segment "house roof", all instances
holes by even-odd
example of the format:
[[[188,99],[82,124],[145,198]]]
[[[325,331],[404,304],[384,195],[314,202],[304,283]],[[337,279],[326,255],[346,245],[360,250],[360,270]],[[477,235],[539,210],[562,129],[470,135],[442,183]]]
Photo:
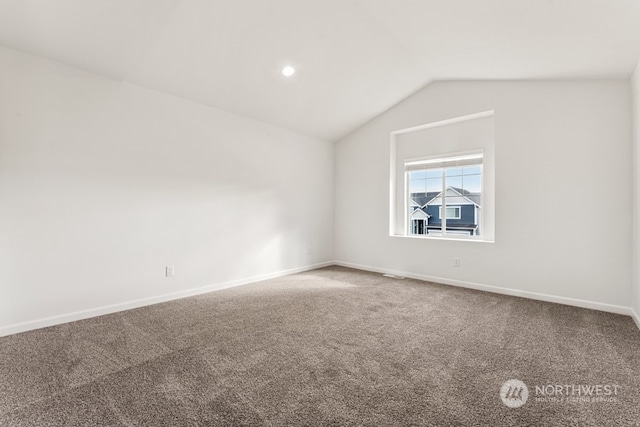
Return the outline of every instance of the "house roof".
[[[437,80],[506,79],[629,78],[640,53],[640,1],[634,0],[582,1],[440,0],[403,1],[375,0],[243,0],[239,1],[147,0],[13,0],[0,2],[0,45],[107,76],[119,81],[142,86],[330,141],[336,141],[430,83]],[[297,69],[293,77],[285,78],[280,71],[287,64]]]
[[[411,219],[427,219],[431,217],[425,210],[421,208],[418,208],[411,212]]]
[[[429,204],[440,196],[442,192],[428,192],[424,193],[411,193],[411,206],[414,206],[414,203],[418,205],[422,208]],[[478,206],[481,206],[481,194],[472,192],[456,187],[447,187],[447,190],[451,189],[470,201],[472,203]]]
[[[481,194],[479,193],[475,193],[456,187],[447,187],[452,189],[461,195],[468,199],[475,204],[479,206],[481,206]]]
[[[415,203],[420,207],[424,207],[427,203],[436,197],[441,193],[439,192],[427,192],[425,193],[412,193],[411,196],[411,201]]]

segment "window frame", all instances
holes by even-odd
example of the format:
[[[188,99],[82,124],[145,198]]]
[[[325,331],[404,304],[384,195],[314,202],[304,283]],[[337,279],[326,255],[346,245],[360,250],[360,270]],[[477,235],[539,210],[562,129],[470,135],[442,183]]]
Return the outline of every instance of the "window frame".
[[[447,206],[446,201],[446,170],[454,168],[458,168],[471,165],[461,165],[455,164],[456,160],[470,158],[478,157],[482,160],[473,164],[478,165],[482,168],[480,183],[480,195],[481,199],[480,206],[481,208],[484,192],[484,149],[478,149],[414,158],[406,159],[402,162],[405,166],[404,181],[404,237],[435,239],[485,241],[484,236],[484,215],[481,214],[478,222],[478,226],[481,231],[482,235],[465,235],[457,233],[453,230],[447,231],[447,219],[461,219],[462,209],[459,205]],[[440,235],[429,235],[429,233],[421,235],[412,233],[411,209],[410,202],[411,199],[409,174],[413,171],[426,171],[430,170],[442,169],[442,187],[441,191],[443,202],[439,210],[439,215],[441,222]],[[442,206],[459,208],[460,214],[458,218],[442,218]],[[437,166],[408,170],[406,169],[408,165],[417,164],[422,163],[435,165]]]
[[[401,140],[404,136],[426,131],[430,129],[448,126],[456,126],[461,123],[478,120],[488,119],[486,126],[481,129],[481,135],[476,144],[463,144],[445,142],[442,146],[451,145],[467,145],[469,149],[480,148],[484,151],[483,172],[483,180],[482,222],[484,230],[480,239],[461,239],[453,236],[447,237],[431,237],[432,240],[443,240],[462,241],[492,244],[496,242],[496,206],[495,202],[496,192],[495,181],[496,177],[495,138],[496,115],[494,110],[486,110],[480,112],[433,121],[418,125],[393,130],[389,132],[389,170],[388,213],[388,236],[394,238],[425,239],[421,237],[407,234],[409,221],[406,215],[406,191],[406,173],[401,170],[404,159],[400,156],[398,149]],[[440,143],[430,147],[425,145],[425,153],[435,154],[439,152]]]

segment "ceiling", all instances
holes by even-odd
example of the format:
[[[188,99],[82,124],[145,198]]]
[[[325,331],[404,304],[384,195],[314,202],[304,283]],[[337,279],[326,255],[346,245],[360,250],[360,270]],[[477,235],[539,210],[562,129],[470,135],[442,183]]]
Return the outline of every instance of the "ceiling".
[[[195,0],[0,0],[0,44],[124,81],[147,87],[330,141],[337,140],[434,80],[487,79],[629,78],[640,56],[640,0]],[[296,67],[296,74],[288,79],[279,72],[286,63]]]

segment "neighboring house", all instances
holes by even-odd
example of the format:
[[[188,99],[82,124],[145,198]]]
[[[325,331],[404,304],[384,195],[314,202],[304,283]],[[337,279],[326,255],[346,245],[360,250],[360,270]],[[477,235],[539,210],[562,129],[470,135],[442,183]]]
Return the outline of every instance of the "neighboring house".
[[[480,212],[481,194],[473,193],[455,187],[446,187],[446,196],[447,234],[480,235]],[[432,193],[415,193],[411,194],[410,206],[411,234],[418,235],[440,235],[442,231],[442,192]]]

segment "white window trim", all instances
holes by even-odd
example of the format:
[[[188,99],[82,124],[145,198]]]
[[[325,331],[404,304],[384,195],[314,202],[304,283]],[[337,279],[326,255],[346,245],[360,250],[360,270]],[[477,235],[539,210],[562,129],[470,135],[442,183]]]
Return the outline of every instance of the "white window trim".
[[[389,197],[389,236],[395,237],[443,240],[470,241],[493,243],[495,240],[486,240],[480,236],[476,238],[463,239],[450,237],[427,237],[410,235],[407,233],[409,222],[406,213],[406,207],[408,203],[408,193],[406,190],[408,186],[406,173],[403,174],[404,178],[404,202],[402,234],[396,234],[397,207],[396,203],[397,191],[396,187],[397,183],[396,177],[397,171],[397,138],[399,135],[442,126],[483,118],[494,116],[494,109],[482,112],[453,118],[430,123],[413,127],[401,129],[390,132],[390,155],[389,160],[390,164]],[[483,193],[484,191],[484,172],[483,174]],[[432,158],[439,157],[444,157],[442,156],[432,156]]]

